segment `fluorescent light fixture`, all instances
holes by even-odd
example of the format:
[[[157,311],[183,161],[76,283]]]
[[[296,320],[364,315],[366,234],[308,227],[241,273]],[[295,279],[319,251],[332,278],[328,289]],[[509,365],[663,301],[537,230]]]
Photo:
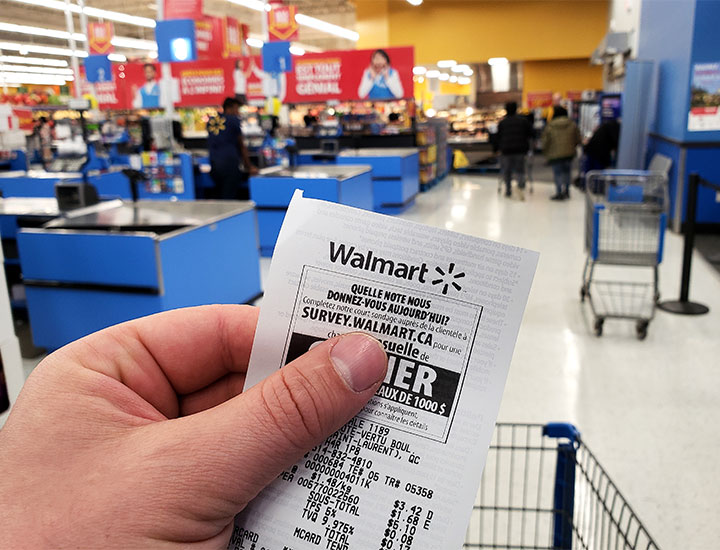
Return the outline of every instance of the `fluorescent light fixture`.
[[[89,7],[86,7],[82,10],[77,4],[69,3],[69,11],[78,14],[82,11],[88,16],[98,18],[149,28],[154,28],[156,23],[153,19],[131,15],[119,12]],[[65,12],[66,6],[65,1],[55,0],[11,0],[13,2],[37,6]]]
[[[291,54],[298,56],[302,56],[307,52],[302,47],[291,45],[289,49]]]
[[[418,6],[422,4],[423,2],[423,0],[407,0],[408,3],[414,6]]]
[[[454,65],[451,69],[452,72],[461,73],[472,69],[466,64],[456,64],[458,65]]]
[[[458,64],[455,60],[441,60],[437,62],[437,66],[441,68],[450,68]]]
[[[57,75],[34,74],[10,72],[0,72],[0,82],[7,85],[22,85],[26,84],[45,85],[57,85],[64,86],[73,77],[65,77]]]
[[[110,61],[121,62],[123,63],[127,61],[127,57],[121,54],[114,53],[110,53],[108,57]],[[149,57],[153,58],[157,58],[157,51],[149,53]]]
[[[457,83],[458,81],[458,77],[454,75],[453,75],[449,77],[449,82],[453,83]]]
[[[493,65],[505,65],[509,63],[508,59],[503,57],[494,57],[496,58],[492,58],[488,59],[488,64],[492,66]]]
[[[45,46],[30,44],[25,44],[5,42],[0,42],[0,50],[18,51],[21,52],[46,54],[62,56],[72,56],[73,54],[72,50],[65,48]],[[87,57],[87,52],[80,50],[75,50],[75,55],[78,57]]]
[[[441,73],[438,78],[442,81],[448,81],[450,77],[449,74],[445,73]]]
[[[67,67],[68,65],[67,61],[49,58],[28,57],[22,56],[0,56],[0,63],[18,63],[32,65],[37,65],[59,67]]]
[[[475,109],[471,106],[468,106],[465,110],[465,112],[466,116],[470,116],[473,114],[474,110]],[[467,198],[469,198],[468,196]]]
[[[158,52],[156,51],[151,51],[148,53],[148,57],[152,59],[157,59],[158,57]]]
[[[427,70],[425,67],[419,66],[417,66],[413,68],[413,74],[416,75],[422,75],[426,74]]]
[[[228,0],[232,3],[257,11],[270,11],[271,8],[269,3],[267,4],[260,0]]]
[[[428,78],[436,78],[440,77],[440,71],[436,70],[431,70],[427,71],[425,76]]]
[[[308,27],[350,40],[355,41],[359,41],[359,34],[356,32],[337,25],[332,24],[322,20],[299,13],[294,16],[297,23]]]
[[[467,77],[459,77],[458,80],[458,84],[463,85],[468,85],[471,83],[471,79]]]
[[[146,40],[127,37],[115,36],[111,41],[112,45],[123,48],[129,48],[153,51],[158,51],[157,43],[153,40]]]
[[[425,113],[428,117],[433,117],[437,114],[436,113],[435,109],[431,108],[430,108],[426,110]]]
[[[10,23],[0,22],[0,31],[14,33],[42,36],[63,39],[70,39],[71,35],[66,31],[35,27],[24,25],[18,25]],[[78,33],[74,33],[73,38],[78,41],[85,41],[85,35]]]
[[[73,70],[69,68],[46,67],[15,65],[13,66],[5,66],[2,70],[13,72],[24,73],[50,74],[55,75],[64,75],[73,76]]]
[[[250,37],[246,39],[246,43],[250,46],[256,48],[262,48],[263,46],[263,41],[256,38],[255,38]]]
[[[324,50],[321,48],[301,43],[293,42],[290,48],[291,54],[299,56],[309,52],[312,53],[319,53]],[[263,48],[264,43],[260,36],[256,34],[250,34],[246,41],[249,46],[256,48]]]

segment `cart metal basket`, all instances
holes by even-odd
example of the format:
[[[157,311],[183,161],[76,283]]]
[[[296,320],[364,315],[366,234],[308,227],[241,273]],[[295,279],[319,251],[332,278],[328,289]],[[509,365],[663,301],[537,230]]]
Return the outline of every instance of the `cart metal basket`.
[[[603,324],[606,318],[630,319],[636,321],[636,331],[639,339],[646,338],[648,326],[654,315],[655,305],[659,297],[658,286],[658,266],[662,260],[667,208],[667,179],[665,173],[659,172],[621,170],[589,171],[586,177],[587,183],[585,229],[585,248],[587,253],[581,289],[581,300],[589,299],[594,318],[595,335],[602,336]],[[635,281],[600,281],[594,279],[595,268],[597,264],[634,267],[647,267],[652,269],[652,283],[642,283]]]
[[[631,550],[658,550],[658,547],[626,500],[590,451],[583,443],[576,428],[569,424],[498,424],[496,428],[463,549],[604,550],[616,549]]]

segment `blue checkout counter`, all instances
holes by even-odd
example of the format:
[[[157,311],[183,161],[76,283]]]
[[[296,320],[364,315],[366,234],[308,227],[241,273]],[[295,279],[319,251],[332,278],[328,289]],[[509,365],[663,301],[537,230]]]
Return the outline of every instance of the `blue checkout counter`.
[[[174,308],[217,303],[248,303],[261,294],[256,216],[251,202],[221,201],[140,201],[136,204],[112,201],[68,213],[38,228],[21,229],[16,235],[33,338],[37,346],[53,350],[92,332],[123,321]]]
[[[373,185],[370,166],[358,165],[349,166],[327,165],[317,166],[308,165],[291,168],[272,167],[261,170],[259,175],[249,178],[250,198],[256,203],[259,231],[261,255],[266,256],[272,255],[287,208],[296,189],[303,189],[305,197],[324,200],[368,210],[373,209]]]
[[[363,148],[361,149],[347,149],[335,154],[320,150],[305,150],[298,153],[296,159],[298,165],[368,165],[372,167],[374,202],[373,207],[374,211],[389,214],[396,214],[401,212],[411,205],[420,190],[419,159],[419,150],[415,148]]]
[[[389,214],[397,214],[409,207],[414,201],[420,190],[419,175],[419,150],[414,148],[405,148],[389,149],[385,148],[373,149],[366,149],[344,150],[338,154],[336,162],[340,165],[370,165],[372,169],[374,211]]]
[[[0,172],[0,191],[3,197],[55,197],[55,183],[80,182],[84,175],[80,172],[50,172],[39,170],[17,170]],[[178,154],[178,164],[182,185],[176,187],[172,190],[154,189],[151,183],[139,185],[138,194],[140,199],[157,200],[195,200],[195,190],[192,157],[188,154]],[[121,171],[123,167],[113,166],[108,171],[88,170],[88,182],[95,186],[101,199],[132,199],[129,180]]]

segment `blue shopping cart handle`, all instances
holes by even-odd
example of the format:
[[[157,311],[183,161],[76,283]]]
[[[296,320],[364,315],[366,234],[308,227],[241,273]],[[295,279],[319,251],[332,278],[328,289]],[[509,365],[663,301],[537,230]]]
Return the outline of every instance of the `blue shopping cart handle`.
[[[546,424],[543,428],[543,435],[554,438],[565,438],[574,443],[580,442],[580,432],[575,426],[569,423],[564,423],[556,422]]]

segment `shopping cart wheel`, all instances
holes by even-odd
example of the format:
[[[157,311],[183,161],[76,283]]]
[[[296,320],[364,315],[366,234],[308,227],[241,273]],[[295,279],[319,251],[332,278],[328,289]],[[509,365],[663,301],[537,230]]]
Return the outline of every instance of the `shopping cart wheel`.
[[[594,327],[594,331],[595,335],[599,337],[602,336],[604,320],[604,318],[598,318],[595,320]]]
[[[647,337],[648,321],[642,320],[636,322],[636,335],[639,340],[643,340]]]

